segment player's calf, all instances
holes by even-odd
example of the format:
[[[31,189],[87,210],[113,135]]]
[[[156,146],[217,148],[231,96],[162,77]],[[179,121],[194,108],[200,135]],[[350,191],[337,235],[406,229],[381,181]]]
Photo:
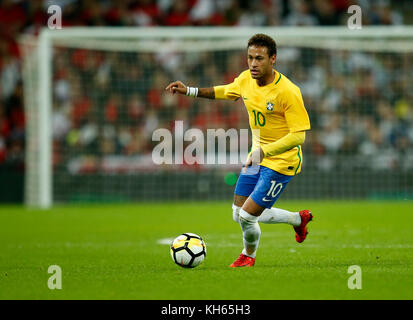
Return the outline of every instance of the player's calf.
[[[258,247],[261,231],[258,222],[258,216],[252,215],[242,209],[240,211],[239,217],[241,228],[243,232],[244,249],[242,253],[255,259],[256,252]]]
[[[272,224],[286,223],[295,226],[299,226],[301,223],[301,218],[299,212],[292,212],[285,210],[272,207],[274,208],[265,209],[261,215],[260,216],[258,221],[259,223]]]

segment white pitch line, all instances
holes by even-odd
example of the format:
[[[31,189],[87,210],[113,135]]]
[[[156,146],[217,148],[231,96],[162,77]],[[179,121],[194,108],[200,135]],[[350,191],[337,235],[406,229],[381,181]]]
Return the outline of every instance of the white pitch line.
[[[337,245],[331,244],[327,245],[308,243],[303,245],[303,247],[312,248],[342,248],[365,249],[413,249],[413,244],[397,244],[399,243],[391,244],[341,244]],[[243,245],[239,243],[227,242],[221,241],[217,242],[213,241],[208,241],[207,244],[216,247],[237,247]],[[290,245],[280,245],[275,243],[271,246],[278,249],[288,249],[292,252],[295,252],[295,243]],[[170,245],[174,238],[163,238],[156,241],[159,244],[166,245]],[[268,239],[265,243],[268,244]]]
[[[174,239],[172,238],[164,238],[157,240],[158,245],[159,244],[166,245],[171,245],[171,244]]]

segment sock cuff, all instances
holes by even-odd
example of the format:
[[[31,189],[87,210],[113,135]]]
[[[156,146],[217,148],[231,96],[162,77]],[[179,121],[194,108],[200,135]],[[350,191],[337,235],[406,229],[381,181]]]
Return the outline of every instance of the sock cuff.
[[[243,219],[253,223],[257,222],[259,218],[259,216],[255,216],[250,214],[241,208],[239,212],[239,216],[243,218]]]
[[[245,251],[245,247],[242,251],[242,255],[243,254],[249,257],[254,258],[256,257],[256,250],[254,253],[250,254],[248,254],[246,250]]]
[[[233,216],[233,220],[238,223],[239,223],[239,211],[241,208],[237,206],[234,203],[232,206],[233,213],[232,216]]]
[[[232,208],[233,210],[240,209],[242,208],[238,206],[237,206],[234,204],[232,204]]]

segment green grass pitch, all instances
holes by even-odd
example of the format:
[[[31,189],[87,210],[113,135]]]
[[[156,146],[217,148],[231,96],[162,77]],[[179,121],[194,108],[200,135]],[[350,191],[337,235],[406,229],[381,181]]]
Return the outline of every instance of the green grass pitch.
[[[290,210],[311,209],[315,217],[309,225],[309,236],[303,244],[296,243],[292,227],[288,225],[261,225],[262,234],[255,267],[234,269],[227,266],[239,255],[242,248],[241,227],[232,221],[231,201],[221,202],[115,205],[65,206],[46,211],[27,210],[17,206],[0,206],[0,299],[195,299],[250,299],[254,300],[277,299],[413,299],[413,202],[279,201],[276,206]],[[207,245],[207,258],[198,268],[184,270],[172,262],[169,252],[168,240],[185,232],[201,234]],[[49,265],[60,265],[62,272],[62,290],[50,290],[47,285]],[[356,264],[362,269],[362,290],[349,290],[348,285],[348,267]]]

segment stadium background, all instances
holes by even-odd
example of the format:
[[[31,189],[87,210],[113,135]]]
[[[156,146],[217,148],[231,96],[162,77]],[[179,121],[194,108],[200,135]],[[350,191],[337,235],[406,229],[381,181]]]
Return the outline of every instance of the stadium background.
[[[152,133],[157,127],[173,129],[174,119],[184,119],[187,127],[210,128],[246,128],[247,118],[242,103],[189,99],[164,94],[163,89],[170,81],[180,79],[191,85],[207,86],[229,82],[245,67],[245,50],[213,50],[200,53],[163,55],[127,50],[87,50],[55,44],[53,58],[52,105],[54,206],[48,210],[28,209],[22,205],[0,205],[0,299],[394,299],[412,299],[413,278],[411,266],[413,262],[412,201],[412,187],[413,57],[411,51],[343,49],[280,45],[277,68],[300,86],[313,124],[304,147],[304,171],[293,180],[276,205],[292,211],[310,208],[315,216],[305,243],[297,245],[291,225],[261,225],[262,234],[257,262],[253,270],[227,268],[242,248],[239,226],[231,220],[231,197],[239,166],[155,166],[151,163]],[[346,8],[358,3],[363,9],[363,27],[409,25],[413,22],[411,1],[235,1],[227,0],[205,1],[80,1],[0,1],[0,202],[23,203],[27,155],[31,157],[28,133],[33,122],[24,109],[37,101],[26,100],[24,52],[29,46],[20,46],[21,36],[37,35],[47,23],[47,6],[59,3],[63,12],[63,29],[72,26],[173,26],[243,26],[346,26]],[[201,266],[190,270],[179,268],[170,260],[168,244],[181,232],[195,232],[207,242],[208,256]],[[363,273],[363,290],[350,290],[348,286],[348,268],[351,264],[361,266]],[[63,273],[63,290],[48,290],[48,266],[60,265]],[[374,44],[385,48],[390,44],[378,36]],[[248,297],[243,288],[248,274]]]
[[[56,57],[53,62],[53,157],[55,201],[128,201],[162,199],[230,199],[238,168],[230,167],[179,166],[163,167],[147,165],[154,143],[150,139],[155,128],[173,128],[175,118],[184,120],[187,128],[247,128],[247,117],[241,102],[233,103],[170,97],[162,93],[166,83],[179,78],[192,85],[205,86],[227,83],[247,67],[243,52],[223,52],[203,53],[191,63],[178,55],[156,55],[148,53],[121,53],[55,47]],[[413,154],[411,150],[413,138],[412,54],[380,53],[367,55],[342,51],[335,54],[315,49],[295,49],[279,57],[276,67],[300,86],[313,128],[303,148],[304,154],[303,173],[297,177],[283,197],[290,198],[412,198]],[[17,41],[21,34],[36,34],[47,22],[48,16],[45,8],[53,2],[63,8],[63,28],[71,26],[287,26],[330,26],[346,24],[348,5],[359,4],[363,10],[363,25],[403,25],[412,22],[412,4],[407,1],[351,1],[343,0],[321,1],[203,1],[199,0],[155,1],[0,1],[1,33],[0,164],[1,180],[11,182],[2,186],[0,197],[2,202],[22,202],[24,197],[25,121],[21,67],[21,51]],[[113,155],[130,157],[136,163],[132,173],[116,163],[105,169],[104,160]],[[90,81],[96,71],[100,77],[97,84]],[[108,63],[117,66],[107,72]]]

